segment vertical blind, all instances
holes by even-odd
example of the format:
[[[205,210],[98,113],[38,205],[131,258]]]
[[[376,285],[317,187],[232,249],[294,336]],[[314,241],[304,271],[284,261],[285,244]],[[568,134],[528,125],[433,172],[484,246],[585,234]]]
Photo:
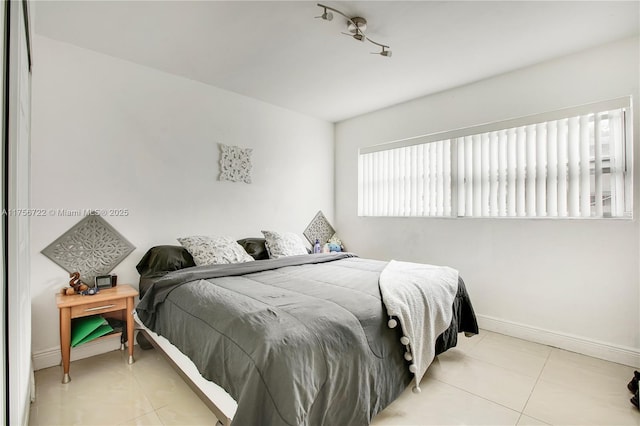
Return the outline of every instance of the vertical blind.
[[[572,218],[605,217],[630,217],[632,208],[630,163],[631,146],[625,142],[631,133],[630,120],[631,103],[630,96],[599,103],[417,138],[361,149],[359,154],[358,181],[358,214],[364,216],[566,217]]]

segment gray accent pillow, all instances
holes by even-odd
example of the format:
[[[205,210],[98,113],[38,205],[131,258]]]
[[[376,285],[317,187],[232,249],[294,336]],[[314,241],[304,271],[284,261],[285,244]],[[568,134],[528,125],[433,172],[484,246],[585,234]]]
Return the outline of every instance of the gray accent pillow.
[[[232,238],[227,237],[189,236],[176,239],[187,249],[192,256],[197,267],[198,266],[216,264],[225,264],[246,262],[255,260]]]
[[[297,234],[290,232],[281,233],[272,231],[262,231],[263,234],[266,240],[265,244],[269,253],[270,258],[275,259],[282,257],[308,254],[307,250],[301,238]]]

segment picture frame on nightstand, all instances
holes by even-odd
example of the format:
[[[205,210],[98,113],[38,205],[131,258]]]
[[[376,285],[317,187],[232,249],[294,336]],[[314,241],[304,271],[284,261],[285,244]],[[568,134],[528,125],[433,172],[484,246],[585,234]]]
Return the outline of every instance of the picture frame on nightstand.
[[[100,276],[96,276],[95,279],[95,286],[99,289],[101,289],[115,287],[116,283],[116,276],[114,275],[104,275]]]

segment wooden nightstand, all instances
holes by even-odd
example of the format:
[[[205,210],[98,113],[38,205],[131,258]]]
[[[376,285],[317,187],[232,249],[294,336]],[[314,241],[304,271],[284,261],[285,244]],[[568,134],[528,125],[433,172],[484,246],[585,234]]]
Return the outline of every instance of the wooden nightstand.
[[[93,315],[115,312],[121,312],[126,319],[129,356],[128,362],[132,365],[134,345],[133,341],[134,327],[133,315],[134,303],[134,297],[138,295],[138,291],[128,285],[119,285],[112,288],[102,289],[98,294],[89,296],[77,295],[56,295],[56,301],[60,316],[60,340],[63,369],[64,373],[62,383],[67,383],[71,380],[69,375],[71,340],[71,319]]]

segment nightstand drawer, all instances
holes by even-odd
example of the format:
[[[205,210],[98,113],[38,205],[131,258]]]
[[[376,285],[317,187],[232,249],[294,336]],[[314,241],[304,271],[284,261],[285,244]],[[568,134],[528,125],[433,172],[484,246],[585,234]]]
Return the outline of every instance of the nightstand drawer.
[[[84,316],[101,314],[103,313],[126,309],[126,298],[119,298],[121,299],[116,299],[104,301],[99,301],[71,307],[71,318],[75,318]],[[90,295],[85,297],[91,297]]]

